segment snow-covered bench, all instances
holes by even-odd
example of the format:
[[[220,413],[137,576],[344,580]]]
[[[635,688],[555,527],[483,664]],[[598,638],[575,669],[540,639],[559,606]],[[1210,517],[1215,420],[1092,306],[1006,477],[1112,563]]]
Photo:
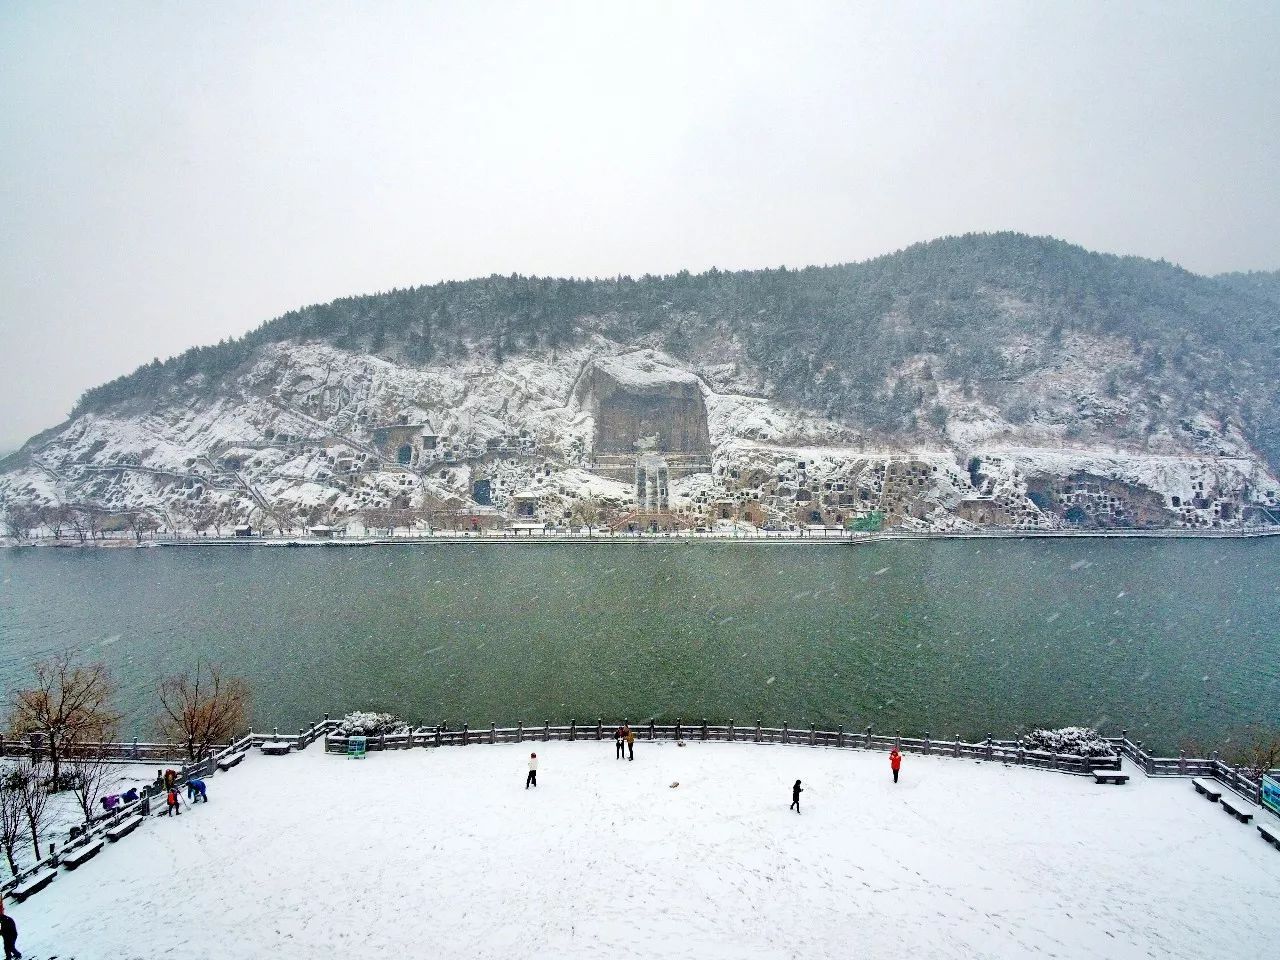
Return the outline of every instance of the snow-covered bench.
[[[1092,771],[1097,784],[1105,784],[1109,783],[1119,785],[1127,783],[1129,775],[1113,771],[1097,770]]]
[[[246,754],[243,750],[228,757],[218,760],[216,764],[218,769],[225,772],[231,769],[241,762],[242,762]]]
[[[1264,840],[1268,843],[1280,849],[1280,829],[1269,824],[1259,823],[1257,828]]]
[[[284,755],[290,752],[292,745],[286,741],[267,741],[261,744],[260,749],[263,754],[270,755]]]
[[[99,839],[79,848],[61,859],[62,864],[69,870],[73,870],[99,853],[104,845],[104,841]]]
[[[1210,801],[1217,802],[1221,797],[1223,790],[1212,781],[1202,778],[1196,778],[1191,781],[1197,793],[1207,797]]]
[[[56,870],[49,870],[39,871],[12,889],[10,896],[15,900],[20,902],[47,886],[56,878],[57,874]]]
[[[114,842],[127,835],[135,829],[142,823],[144,818],[141,814],[136,814],[131,816],[119,824],[105,831],[105,836],[109,841]]]
[[[1224,795],[1220,798],[1220,803],[1223,809],[1244,824],[1248,824],[1254,815],[1253,806],[1237,798]]]

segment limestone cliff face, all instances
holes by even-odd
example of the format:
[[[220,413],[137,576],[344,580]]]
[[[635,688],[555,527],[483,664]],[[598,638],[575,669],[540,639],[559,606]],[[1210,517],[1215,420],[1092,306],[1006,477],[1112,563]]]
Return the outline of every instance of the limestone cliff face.
[[[656,351],[596,338],[576,351],[532,351],[499,365],[482,360],[408,367],[314,343],[263,346],[238,374],[212,392],[190,392],[77,417],[34,441],[0,471],[0,500],[10,503],[58,504],[91,509],[110,519],[143,510],[169,530],[186,529],[217,515],[225,531],[234,520],[267,526],[308,522],[381,526],[390,512],[398,523],[511,520],[625,522],[632,516],[692,526],[730,521],[760,525],[865,524],[928,530],[1099,528],[1236,529],[1280,522],[1280,484],[1262,460],[1242,449],[1230,455],[1200,453],[1195,446],[1157,452],[1039,446],[1008,434],[896,449],[882,448],[812,411],[725,389],[723,370],[691,367]],[[1229,436],[1207,434],[1215,446],[1233,442]]]

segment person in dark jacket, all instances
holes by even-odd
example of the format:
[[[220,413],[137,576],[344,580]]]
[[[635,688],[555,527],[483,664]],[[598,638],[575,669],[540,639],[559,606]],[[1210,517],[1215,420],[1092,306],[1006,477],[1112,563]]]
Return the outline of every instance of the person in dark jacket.
[[[801,784],[801,780],[798,779],[793,786],[793,799],[789,809],[794,809],[799,815],[800,811],[800,795],[803,791]]]
[[[624,758],[625,731],[623,727],[620,726],[615,729],[615,758],[620,759]]]
[[[4,912],[3,905],[0,903],[0,937],[3,941],[6,960],[13,958],[21,958],[23,954],[16,948],[16,941],[18,933],[16,924],[12,917]]]

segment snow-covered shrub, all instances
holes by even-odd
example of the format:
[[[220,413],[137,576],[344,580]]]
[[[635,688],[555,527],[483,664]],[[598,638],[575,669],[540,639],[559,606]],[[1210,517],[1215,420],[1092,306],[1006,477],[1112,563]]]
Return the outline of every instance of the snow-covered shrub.
[[[409,725],[391,713],[363,712],[358,711],[347,714],[338,725],[337,733],[342,736],[354,736],[401,735],[409,732]]]
[[[1074,726],[1057,729],[1037,729],[1025,734],[1020,741],[1026,749],[1082,757],[1110,757],[1115,755],[1115,750],[1092,728]]]

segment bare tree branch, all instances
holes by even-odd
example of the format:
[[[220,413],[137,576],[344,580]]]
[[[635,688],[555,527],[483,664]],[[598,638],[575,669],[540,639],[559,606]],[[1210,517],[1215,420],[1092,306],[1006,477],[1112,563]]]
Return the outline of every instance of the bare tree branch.
[[[213,746],[229,742],[246,725],[250,702],[250,693],[247,683],[241,678],[224,676],[219,666],[198,662],[193,671],[167,678],[160,684],[159,695],[162,712],[157,724],[163,737],[183,744],[191,761],[199,760],[209,755]]]

